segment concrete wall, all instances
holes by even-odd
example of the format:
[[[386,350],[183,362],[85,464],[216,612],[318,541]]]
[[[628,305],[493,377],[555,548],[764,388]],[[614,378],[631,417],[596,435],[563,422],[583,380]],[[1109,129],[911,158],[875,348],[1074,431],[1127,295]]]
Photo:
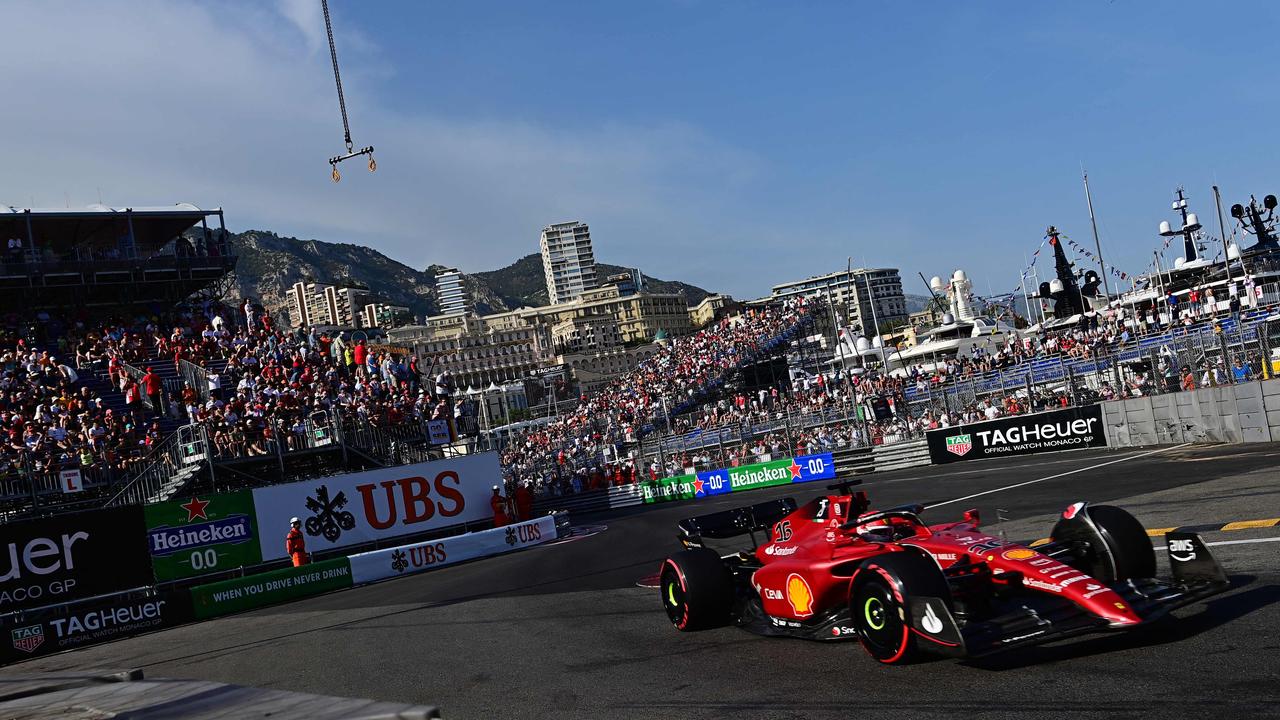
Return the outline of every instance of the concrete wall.
[[[1280,441],[1280,378],[1265,381],[1102,403],[1109,444],[1118,447],[1191,442],[1227,442],[1231,443]]]

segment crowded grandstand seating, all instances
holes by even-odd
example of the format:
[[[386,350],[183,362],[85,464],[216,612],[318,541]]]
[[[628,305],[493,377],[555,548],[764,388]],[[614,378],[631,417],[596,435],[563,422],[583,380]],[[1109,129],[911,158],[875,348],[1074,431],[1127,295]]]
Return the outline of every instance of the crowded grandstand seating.
[[[786,345],[820,307],[795,299],[774,307],[752,309],[690,335],[673,339],[658,354],[613,381],[591,398],[582,398],[577,407],[548,424],[515,438],[503,451],[503,464],[511,484],[528,482],[543,490],[588,478],[588,485],[602,483],[607,475],[613,483],[635,480],[635,462],[604,462],[605,455],[625,442],[635,442],[659,427],[665,429],[671,420],[706,403],[735,371]]]

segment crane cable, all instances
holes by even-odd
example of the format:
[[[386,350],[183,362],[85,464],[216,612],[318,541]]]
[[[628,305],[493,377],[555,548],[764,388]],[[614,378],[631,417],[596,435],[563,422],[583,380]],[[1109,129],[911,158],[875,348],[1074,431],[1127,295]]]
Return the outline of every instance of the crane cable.
[[[330,158],[332,180],[336,183],[340,181],[341,177],[336,165],[341,161],[365,154],[369,155],[368,167],[371,173],[376,170],[376,162],[372,155],[373,147],[369,146],[357,151],[353,151],[349,122],[336,52],[336,46],[333,33],[330,13],[327,0],[321,0],[331,56],[332,65],[339,102],[344,130],[344,140],[347,154]]]

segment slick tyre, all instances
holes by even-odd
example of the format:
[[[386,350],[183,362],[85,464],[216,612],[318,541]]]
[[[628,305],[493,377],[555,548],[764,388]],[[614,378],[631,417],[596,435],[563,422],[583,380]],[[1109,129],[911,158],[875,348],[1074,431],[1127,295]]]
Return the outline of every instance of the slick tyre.
[[[1114,559],[1116,570],[1115,580],[1119,581],[1134,578],[1150,578],[1156,575],[1156,563],[1153,545],[1142,524],[1128,512],[1118,507],[1103,505],[1089,507],[1089,516],[1097,528]]]
[[[911,626],[913,620],[909,603],[911,597],[935,597],[949,606],[950,592],[945,579],[933,560],[918,552],[910,551],[882,555],[865,561],[854,576],[850,597],[850,612],[864,650],[879,662],[886,664],[904,664],[919,659],[921,653],[916,635]]]
[[[851,593],[850,608],[862,647],[872,657],[881,663],[896,664],[910,662],[917,653],[916,643],[905,618],[907,609],[898,601],[888,580],[879,576],[872,576],[859,583]]]
[[[679,631],[692,631],[721,626],[728,623],[734,595],[731,573],[717,553],[707,548],[694,548],[675,553],[664,561],[660,575],[659,588],[663,605],[669,619]]]

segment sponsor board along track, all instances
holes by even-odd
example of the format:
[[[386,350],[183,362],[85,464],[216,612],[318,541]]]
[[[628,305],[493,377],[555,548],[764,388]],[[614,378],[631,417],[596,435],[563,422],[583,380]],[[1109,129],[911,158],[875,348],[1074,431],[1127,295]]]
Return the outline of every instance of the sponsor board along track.
[[[1062,507],[1078,499],[1123,505],[1152,529],[1203,524],[1206,542],[1242,541],[1213,548],[1238,585],[1224,596],[1178,611],[1179,619],[1131,635],[1094,637],[970,662],[940,661],[899,668],[879,667],[853,643],[832,645],[756,637],[731,628],[681,635],[669,626],[652,588],[635,587],[676,546],[674,522],[683,517],[790,494],[802,501],[822,493],[821,483],[625,510],[574,521],[576,525],[608,525],[608,530],[561,543],[18,664],[12,670],[143,667],[150,677],[196,678],[300,691],[439,705],[449,718],[595,717],[734,718],[847,717],[851,710],[892,712],[895,718],[979,713],[982,717],[1231,716],[1267,717],[1280,715],[1280,577],[1274,557],[1279,528],[1260,522],[1223,531],[1225,525],[1276,517],[1280,495],[1273,476],[1280,445],[1080,451],[1045,456],[1037,462],[1014,458],[868,475],[864,486],[877,508],[918,501],[932,506],[925,521],[943,521],[977,506],[988,529],[1022,541],[1043,537]]]

